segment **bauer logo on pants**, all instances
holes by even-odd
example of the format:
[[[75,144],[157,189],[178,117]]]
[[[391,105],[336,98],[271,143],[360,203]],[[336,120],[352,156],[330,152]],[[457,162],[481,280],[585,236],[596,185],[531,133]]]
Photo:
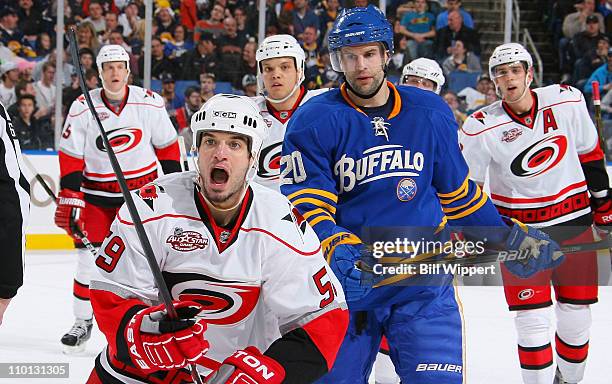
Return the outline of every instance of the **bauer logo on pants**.
[[[185,231],[168,236],[166,241],[174,250],[182,252],[186,252],[193,251],[199,249],[205,249],[209,243],[208,239],[203,237],[203,235],[197,232],[193,231]]]

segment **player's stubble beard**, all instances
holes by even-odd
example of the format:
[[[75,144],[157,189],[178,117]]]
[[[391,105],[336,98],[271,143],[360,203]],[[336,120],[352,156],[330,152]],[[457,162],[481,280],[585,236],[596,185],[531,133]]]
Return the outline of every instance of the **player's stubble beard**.
[[[375,95],[381,87],[385,79],[385,72],[386,71],[382,70],[370,75],[374,78],[371,85],[358,86],[356,83],[356,79],[360,74],[355,72],[356,73],[345,74],[345,76],[351,91],[356,91],[356,96],[363,98],[363,96],[367,96],[371,97]]]

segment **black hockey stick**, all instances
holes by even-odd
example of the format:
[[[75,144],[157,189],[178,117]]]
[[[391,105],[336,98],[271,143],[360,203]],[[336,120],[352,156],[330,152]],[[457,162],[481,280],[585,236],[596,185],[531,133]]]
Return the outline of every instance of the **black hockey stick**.
[[[80,86],[90,111],[96,122],[100,132],[101,137],[113,170],[116,175],[122,194],[131,217],[144,253],[148,263],[159,292],[158,296],[160,300],[166,308],[167,314],[170,319],[177,319],[178,315],[172,303],[172,298],[166,285],[160,269],[157,263],[149,240],[129,189],[119,163],[91,99],[85,80],[80,60],[75,30],[71,27],[68,31],[68,35],[70,43],[70,48],[73,64],[77,70]],[[197,370],[195,363],[190,364],[191,371],[191,375],[195,383],[203,384]]]
[[[604,165],[605,167],[606,144],[603,132],[603,124],[602,119],[601,106],[600,85],[598,81],[592,81],[593,99],[595,119],[595,123],[597,130],[599,138],[600,147],[604,153]]]
[[[51,198],[56,205],[57,203],[57,198],[53,191],[49,186],[42,176],[38,173],[33,165],[28,158],[24,155],[22,157],[27,166],[33,174],[36,179],[41,185],[45,191]],[[75,225],[74,231],[78,238],[93,256],[97,256],[97,250],[82,231],[81,228]]]

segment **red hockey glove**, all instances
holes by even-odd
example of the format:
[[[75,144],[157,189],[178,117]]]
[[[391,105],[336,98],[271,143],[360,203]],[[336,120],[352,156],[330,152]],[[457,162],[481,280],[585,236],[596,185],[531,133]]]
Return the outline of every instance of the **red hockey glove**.
[[[211,374],[207,379],[206,384],[278,384],[282,383],[285,377],[285,371],[281,364],[269,357],[262,355],[256,347],[250,346],[245,349],[237,351],[231,356],[227,358],[219,369]]]
[[[139,367],[144,371],[167,370],[181,368],[197,360],[209,350],[209,344],[203,335],[207,327],[203,319],[196,320],[195,316],[202,311],[203,307],[199,304],[191,301],[173,302],[178,315],[178,319],[171,320],[167,317],[164,305],[145,308],[134,315],[126,327],[125,334],[131,359]]]
[[[609,191],[602,191],[600,192],[592,192],[591,202],[591,206],[593,213],[593,219],[594,223],[597,227],[602,229],[608,231],[612,230],[612,200]],[[603,197],[595,197],[599,194],[605,195]]]
[[[84,227],[84,223],[81,218],[83,208],[85,208],[84,193],[66,189],[62,189],[58,195],[57,204],[54,221],[57,226],[63,229],[72,237],[76,239],[77,238],[76,233],[78,228],[85,233]]]

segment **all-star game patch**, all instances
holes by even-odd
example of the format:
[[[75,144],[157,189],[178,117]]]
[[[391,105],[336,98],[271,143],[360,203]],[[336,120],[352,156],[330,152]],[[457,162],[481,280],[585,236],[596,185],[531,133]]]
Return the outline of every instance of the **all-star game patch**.
[[[417,184],[413,179],[409,178],[404,178],[398,183],[397,188],[397,196],[400,201],[405,202],[412,200],[416,196],[417,190]]]

